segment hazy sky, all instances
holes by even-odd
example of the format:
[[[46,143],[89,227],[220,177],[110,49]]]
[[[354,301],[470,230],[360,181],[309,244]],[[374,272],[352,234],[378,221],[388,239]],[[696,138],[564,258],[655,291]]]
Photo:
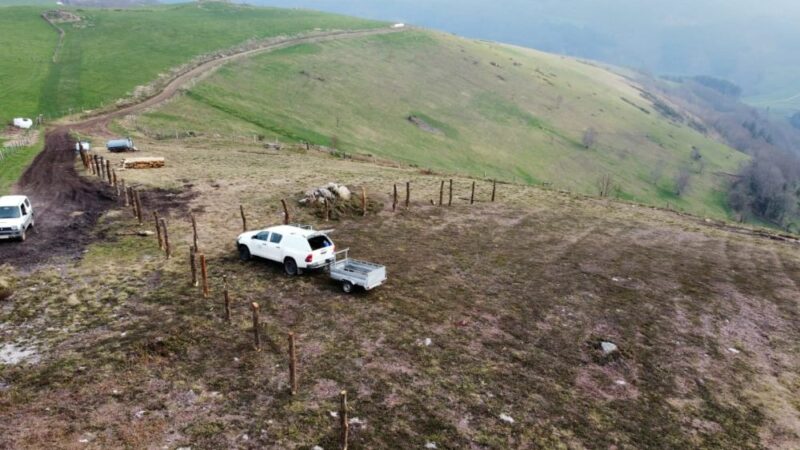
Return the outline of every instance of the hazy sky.
[[[452,32],[463,36],[501,41],[538,48],[543,50],[596,59],[662,74],[681,75],[707,74],[727,78],[742,85],[748,94],[800,92],[800,0],[502,0],[490,1],[468,0],[249,0],[260,5],[310,8],[372,18],[406,22]]]

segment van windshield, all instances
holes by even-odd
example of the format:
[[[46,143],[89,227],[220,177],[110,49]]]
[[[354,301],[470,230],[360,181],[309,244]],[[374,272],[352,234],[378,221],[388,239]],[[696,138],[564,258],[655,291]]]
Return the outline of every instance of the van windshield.
[[[310,246],[313,251],[332,246],[332,242],[324,235],[318,235],[309,238],[308,241]]]
[[[21,213],[19,207],[13,206],[2,206],[0,209],[0,219],[6,219],[21,218]]]

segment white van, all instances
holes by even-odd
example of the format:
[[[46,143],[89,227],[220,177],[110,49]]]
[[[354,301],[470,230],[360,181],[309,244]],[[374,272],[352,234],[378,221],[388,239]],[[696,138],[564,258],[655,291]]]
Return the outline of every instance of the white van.
[[[26,196],[14,195],[0,197],[0,240],[7,239],[18,239],[25,242],[27,231],[35,225],[34,212],[30,202]]]

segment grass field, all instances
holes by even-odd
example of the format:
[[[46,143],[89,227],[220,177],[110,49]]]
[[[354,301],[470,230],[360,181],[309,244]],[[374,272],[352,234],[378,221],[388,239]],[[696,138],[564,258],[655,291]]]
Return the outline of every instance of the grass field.
[[[39,142],[29,147],[22,148],[15,150],[6,158],[0,161],[0,195],[6,195],[11,193],[11,188],[30,163],[41,150],[44,144],[43,140],[39,140]]]
[[[0,69],[0,107],[0,123],[4,126],[14,117],[32,117],[39,113],[42,88],[47,79],[51,64],[51,58],[57,42],[57,34],[39,15],[42,9],[30,7],[7,7],[0,9]]]
[[[140,229],[126,207],[110,212],[91,233],[97,238],[80,260],[58,260],[26,272],[0,265],[0,286],[15,293],[0,303],[3,342],[32,352],[25,363],[0,365],[0,446],[12,448],[252,448],[285,449],[338,448],[338,394],[347,389],[351,408],[350,449],[419,448],[434,442],[439,449],[572,448],[797,448],[800,444],[800,346],[798,287],[800,260],[796,245],[727,232],[697,218],[523,186],[499,185],[497,203],[489,203],[490,184],[479,182],[475,206],[468,202],[471,179],[456,177],[453,207],[434,207],[442,177],[406,167],[396,168],[300,150],[269,151],[257,144],[227,143],[201,138],[157,142],[141,138],[144,155],[163,155],[169,163],[163,169],[120,172],[129,185],[173,189],[192,199],[186,208],[169,211],[143,197],[147,218],[154,209],[167,219],[174,257],[165,260],[154,238],[134,235]],[[243,203],[251,229],[281,221],[281,198],[287,198],[294,220],[336,230],[331,235],[339,248],[351,247],[352,256],[388,265],[389,283],[368,294],[346,295],[321,272],[288,279],[277,264],[239,262],[233,243],[241,228],[239,205]],[[299,193],[332,180],[347,183],[356,193],[363,186],[376,207],[371,214],[325,223],[293,201]],[[207,300],[189,282],[188,251],[192,231],[187,209],[197,217],[200,250],[208,257],[211,293]],[[287,334],[296,333],[299,364],[299,395],[288,394]],[[390,211],[392,183],[412,182],[411,210]],[[254,352],[249,303],[260,302],[263,349]],[[222,320],[222,276],[226,274],[234,305],[232,324]],[[608,357],[598,348],[601,340],[613,341],[621,351]],[[125,155],[108,155],[114,165]]]
[[[56,63],[50,62],[59,35],[39,16],[44,7],[7,7],[0,11],[0,60],[0,77],[11,82],[0,87],[0,121],[5,122],[13,116],[32,116],[41,113],[53,118],[70,112],[95,108],[131,94],[137,86],[145,85],[172,68],[188,62],[194,57],[237,45],[246,41],[323,29],[357,29],[378,26],[377,22],[307,11],[250,7],[218,3],[193,4],[117,10],[64,8],[80,17],[80,21],[57,24],[67,33]]]
[[[278,139],[330,145],[335,142],[342,151],[373,155],[432,169],[527,183],[541,183],[585,193],[596,193],[598,179],[609,173],[615,180],[612,195],[631,200],[671,206],[715,217],[727,217],[724,202],[725,180],[719,172],[734,172],[747,157],[692,129],[686,120],[678,124],[661,115],[630,81],[600,68],[568,58],[497,44],[467,40],[434,32],[414,31],[398,34],[290,48],[226,66],[206,80],[190,88],[185,96],[137,120],[138,129],[153,136],[186,129],[201,134],[250,133]],[[683,168],[690,173],[690,188],[681,197],[675,194],[676,176]],[[589,128],[596,130],[596,142],[588,149],[582,145],[584,133]],[[426,131],[406,120],[414,115],[435,129]],[[694,146],[702,153],[702,164],[689,158]]]

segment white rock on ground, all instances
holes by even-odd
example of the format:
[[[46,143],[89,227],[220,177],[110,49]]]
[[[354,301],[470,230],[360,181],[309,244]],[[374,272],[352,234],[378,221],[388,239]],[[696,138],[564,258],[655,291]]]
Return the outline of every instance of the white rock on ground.
[[[510,416],[504,413],[503,413],[498,417],[503,421],[509,423],[515,423],[515,420]]]
[[[428,449],[436,449],[438,448],[436,444],[437,443],[432,442],[428,442],[425,444],[425,448]]]
[[[603,353],[607,355],[618,351],[618,346],[612,342],[604,341],[602,342],[601,343],[601,348],[603,352]]]

